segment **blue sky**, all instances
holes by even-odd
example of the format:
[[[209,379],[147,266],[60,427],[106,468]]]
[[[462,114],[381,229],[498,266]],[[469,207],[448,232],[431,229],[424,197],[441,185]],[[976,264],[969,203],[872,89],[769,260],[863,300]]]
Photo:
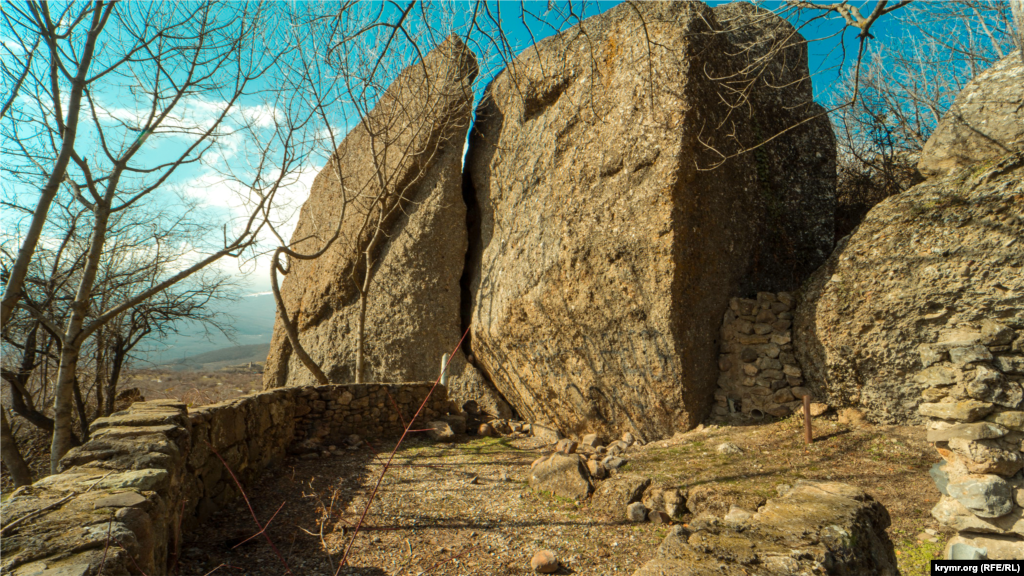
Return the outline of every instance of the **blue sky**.
[[[202,163],[180,170],[168,185],[168,189],[182,192],[186,198],[201,201],[205,207],[205,218],[212,222],[229,221],[229,213],[241,213],[237,196],[246,194],[243,186],[227,184],[224,174],[252,160],[252,154],[246,151],[247,141],[236,134],[226,134],[216,142],[217,149]],[[549,10],[546,2],[508,3],[489,3],[475,15],[481,22],[500,21],[513,53],[517,53],[534,42],[574,23],[577,18],[598,14],[615,6],[619,2],[600,2],[584,5],[583,12],[568,17],[563,10]],[[830,91],[847,71],[857,52],[857,39],[851,29],[842,34],[842,20],[838,15],[830,14],[802,28],[803,35],[810,40],[809,48],[810,64],[816,99],[827,102],[831,96]],[[281,193],[283,204],[277,215],[280,219],[294,221],[295,211],[304,199],[315,175],[324,163],[322,154],[311,156],[297,169],[291,182]],[[217,113],[222,103],[210,98],[197,98],[184,103],[177,111],[182,121],[201,126]],[[140,109],[131,105],[131,96],[111,90],[107,97],[108,109],[102,112],[108,123],[132,118]],[[270,124],[275,116],[273,107],[256,99],[242,98],[234,112],[240,118],[255,119],[257,125]],[[150,138],[140,160],[144,163],[158,161],[183,146],[183,141],[157,135]],[[265,259],[242,264],[240,272],[256,272],[243,280],[252,292],[270,288]],[[905,34],[890,14],[878,21],[872,30],[877,39],[872,43],[886,43]],[[501,60],[480,52],[482,74],[477,83],[480,90],[501,68]],[[364,17],[372,17],[378,10],[383,18],[394,19],[405,3],[393,6],[365,3],[357,7]],[[354,122],[350,111],[342,110],[331,117],[339,140]],[[445,25],[452,31],[463,30],[470,17],[471,3],[454,4],[467,9]],[[18,188],[7,183],[4,190],[31,198],[35,192],[28,188]],[[222,261],[221,268],[239,274],[239,264],[231,259]],[[874,0],[856,3],[864,13],[869,13],[875,4]],[[410,21],[415,29],[415,18],[430,19],[435,13],[412,14]],[[165,194],[155,201],[170,204],[176,201],[174,195]],[[783,2],[762,2],[765,9],[783,8]],[[120,136],[126,141],[135,138],[135,132],[123,129]],[[131,10],[147,10],[147,4],[128,4]],[[300,4],[277,4],[277,8],[313,6]],[[290,226],[284,225],[281,231],[286,239],[290,236]],[[6,213],[2,218],[10,226],[12,214]],[[11,39],[0,30],[5,44]],[[483,50],[480,45],[470,46],[479,52]],[[410,54],[407,50],[404,56],[410,64]],[[82,138],[91,138],[86,130]],[[263,238],[270,243],[268,235]]]

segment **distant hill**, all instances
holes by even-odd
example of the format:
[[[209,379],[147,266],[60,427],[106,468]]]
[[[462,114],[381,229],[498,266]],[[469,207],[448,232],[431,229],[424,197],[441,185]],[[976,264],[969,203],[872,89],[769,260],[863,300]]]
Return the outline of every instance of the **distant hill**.
[[[262,357],[257,360],[262,363],[266,359],[272,335],[276,311],[275,303],[271,294],[260,293],[244,297],[235,302],[224,304],[220,312],[230,317],[228,321],[235,331],[231,339],[219,332],[207,333],[202,327],[189,325],[182,327],[180,334],[173,334],[162,340],[152,340],[142,345],[148,348],[148,353],[141,355],[142,359],[154,365],[180,365],[185,361],[192,363],[195,358],[234,349],[248,349],[253,351],[243,358],[239,357],[235,363],[254,361],[257,355],[254,346],[262,346]],[[235,361],[225,359],[217,362]]]
[[[270,343],[247,345],[224,348],[188,357],[167,364],[171,366],[184,364],[193,365],[204,365],[225,363],[230,364],[242,364],[250,362],[264,362],[269,352]]]

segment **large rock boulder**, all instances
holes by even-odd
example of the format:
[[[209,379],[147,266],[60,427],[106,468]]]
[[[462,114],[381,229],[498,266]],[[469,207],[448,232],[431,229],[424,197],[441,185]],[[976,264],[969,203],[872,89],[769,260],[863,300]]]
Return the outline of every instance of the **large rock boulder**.
[[[694,426],[707,414],[716,379],[717,331],[729,297],[762,289],[781,290],[794,287],[825,258],[831,246],[834,203],[834,138],[820,107],[812,103],[804,40],[785,21],[746,4],[709,8],[700,2],[623,4],[528,49],[489,85],[478,109],[466,163],[470,219],[471,346],[478,364],[525,419],[551,424],[570,434],[631,431],[644,441]],[[751,152],[739,153],[785,129],[793,128]],[[724,77],[749,87],[741,94],[730,89]]]
[[[832,406],[859,406],[870,420],[883,423],[917,423],[920,419],[918,410],[924,388],[947,385],[943,373],[919,372],[938,360],[935,346],[956,347],[966,326],[981,332],[983,323],[993,318],[1020,331],[1024,324],[1024,153],[1015,153],[993,163],[927,181],[877,205],[853,234],[842,241],[826,264],[809,279],[795,319],[795,348],[809,386]],[[958,404],[936,404],[922,407],[921,414],[947,419],[969,421],[985,415],[970,413],[973,403],[991,412],[990,404],[966,400]],[[999,362],[1011,362],[1020,355],[1020,339],[1008,345]],[[933,407],[957,409],[947,413],[936,413]],[[955,350],[975,350],[970,345]]]
[[[1002,156],[1012,151],[1024,149],[1024,64],[1019,53],[1015,52],[999,61],[974,79],[962,90],[923,149],[918,165],[919,171],[926,176],[944,175],[974,164]]]
[[[891,519],[884,507],[862,491],[852,486],[829,482],[801,482],[781,498],[771,500],[741,525],[706,516],[698,518],[684,526],[676,526],[659,547],[655,557],[635,572],[633,576],[701,576],[710,574],[736,576],[754,573],[766,576],[786,576],[796,574],[820,574],[842,576],[869,574],[881,576],[899,575],[893,544],[885,533]]]
[[[442,354],[453,350],[461,335],[460,284],[467,246],[466,207],[462,197],[461,157],[472,110],[472,81],[478,72],[474,55],[454,35],[398,76],[366,118],[351,131],[314,182],[291,241],[296,252],[309,254],[322,250],[337,228],[343,213],[340,236],[323,255],[314,260],[293,259],[280,291],[292,321],[297,325],[302,346],[332,382],[353,382],[360,308],[358,287],[364,280],[365,263],[360,256],[370,247],[375,264],[366,300],[364,381],[399,382],[434,380],[440,372]],[[264,387],[313,384],[315,379],[297,358],[278,318],[264,376]],[[509,417],[509,409],[459,352],[450,362],[449,394],[456,399],[474,399],[496,415]]]

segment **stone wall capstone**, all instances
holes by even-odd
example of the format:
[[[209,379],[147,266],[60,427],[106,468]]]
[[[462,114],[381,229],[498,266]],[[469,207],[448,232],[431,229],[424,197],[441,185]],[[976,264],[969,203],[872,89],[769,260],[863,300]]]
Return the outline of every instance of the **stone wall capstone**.
[[[287,454],[318,458],[330,446],[356,434],[364,438],[398,436],[426,398],[418,424],[449,414],[451,406],[444,387],[425,382],[401,384],[363,384],[281,388],[191,410],[183,403],[171,400],[143,402],[92,423],[89,442],[71,450],[60,462],[60,472],[14,491],[1,507],[4,523],[0,569],[5,575],[26,576],[44,573],[76,576],[109,575],[136,574],[163,576],[174,561],[175,545],[182,531],[199,524],[240,494],[232,472],[243,486],[253,481],[261,472],[281,462]]]

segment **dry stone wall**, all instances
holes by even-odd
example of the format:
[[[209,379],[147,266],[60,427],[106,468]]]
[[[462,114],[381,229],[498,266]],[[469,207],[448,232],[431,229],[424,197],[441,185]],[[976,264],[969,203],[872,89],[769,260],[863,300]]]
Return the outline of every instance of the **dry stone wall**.
[[[793,351],[791,330],[795,297],[787,292],[774,293],[758,292],[755,299],[732,298],[721,327],[718,388],[715,394],[715,414],[722,415],[738,412],[749,414],[758,412],[780,417],[786,416],[801,407],[803,395],[813,395],[810,389],[804,386],[802,371]]]
[[[1021,453],[1024,439],[1024,413],[1021,409],[1024,396],[1024,358],[1020,331],[989,319],[979,323],[943,330],[935,343],[920,345],[919,350],[923,369],[914,377],[923,400],[918,412],[926,419],[929,440],[945,460],[934,466],[931,473],[943,497],[931,512],[935,518],[958,531],[947,547],[947,557],[958,559],[984,558],[997,559],[1024,558],[1024,458]]]
[[[330,446],[356,434],[365,437],[398,436],[431,390],[431,383],[403,384],[370,384],[283,388],[189,411],[185,404],[174,401],[143,402],[92,424],[90,441],[70,451],[61,462],[61,472],[15,491],[3,505],[2,573],[15,575],[56,574],[75,576],[114,575],[145,573],[151,576],[166,574],[174,559],[179,533],[201,522],[240,494],[232,472],[244,486],[262,471],[282,461],[288,453],[317,458]],[[449,414],[450,405],[444,387],[435,388],[417,423]]]

